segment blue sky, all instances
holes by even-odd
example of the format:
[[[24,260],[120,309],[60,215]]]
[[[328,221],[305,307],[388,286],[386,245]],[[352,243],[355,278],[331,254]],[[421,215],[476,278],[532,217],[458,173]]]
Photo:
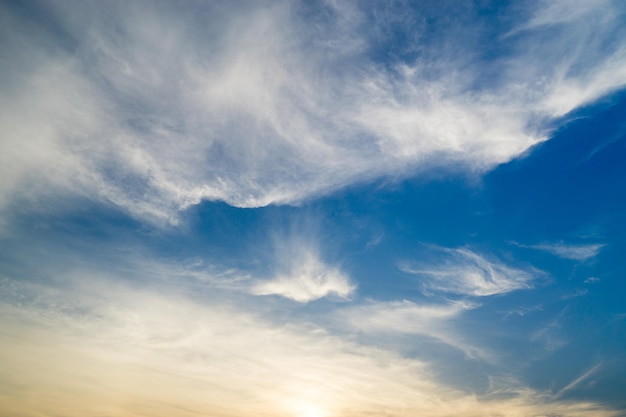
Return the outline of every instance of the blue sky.
[[[626,310],[624,306],[626,231],[626,8],[621,1],[432,2],[378,1],[265,1],[212,2],[1,2],[0,19],[0,416],[291,416],[295,417],[404,416],[626,416]]]

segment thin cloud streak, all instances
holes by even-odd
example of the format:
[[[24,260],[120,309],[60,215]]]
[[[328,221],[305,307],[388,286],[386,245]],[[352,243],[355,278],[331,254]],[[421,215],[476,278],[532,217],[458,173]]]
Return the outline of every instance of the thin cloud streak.
[[[602,365],[601,362],[594,366],[577,378],[575,379],[557,392],[556,397],[557,398],[561,397],[568,392],[574,389],[578,386],[583,382],[591,377],[595,373],[599,370]]]
[[[339,311],[336,315],[347,322],[348,326],[367,335],[385,339],[397,335],[415,335],[431,338],[461,351],[468,357],[491,361],[491,357],[486,350],[468,343],[456,329],[455,324],[462,321],[462,313],[479,306],[469,302],[455,302],[419,304],[407,300],[384,302],[371,300],[359,305],[348,307]]]
[[[560,243],[554,243],[552,244],[542,244],[523,246],[529,248],[544,251],[565,259],[568,259],[580,261],[585,261],[595,257],[605,245],[603,244],[597,244],[575,245]]]
[[[68,193],[110,202],[147,221],[176,223],[180,211],[203,200],[221,200],[238,207],[256,207],[271,204],[296,204],[348,185],[387,176],[402,177],[433,166],[482,172],[518,156],[550,136],[546,123],[625,85],[626,55],[624,48],[604,41],[623,31],[619,1],[590,7],[586,2],[575,3],[567,21],[555,20],[552,7],[540,7],[518,31],[495,41],[510,53],[496,61],[473,60],[478,44],[466,43],[457,32],[437,41],[459,44],[457,54],[429,52],[422,58],[382,65],[370,57],[367,12],[352,4],[340,7],[327,4],[325,18],[319,21],[284,1],[237,5],[201,4],[184,11],[165,3],[108,3],[90,7],[76,3],[47,4],[42,13],[54,23],[45,27],[4,5],[2,48],[12,66],[3,71],[0,127],[5,138],[2,143],[0,201],[5,205],[33,195],[39,198]],[[485,66],[498,75],[490,85],[480,86]],[[24,146],[36,144],[37,152],[25,151]],[[547,65],[546,56],[557,57]],[[588,23],[582,31],[578,22]]]
[[[507,293],[513,291],[532,288],[531,282],[539,272],[535,270],[523,270],[509,266],[497,260],[490,260],[479,254],[465,248],[454,249],[438,248],[439,256],[435,256],[435,261],[408,263],[401,264],[400,268],[403,272],[420,277],[420,284],[425,292],[437,292],[478,297],[482,297]]]

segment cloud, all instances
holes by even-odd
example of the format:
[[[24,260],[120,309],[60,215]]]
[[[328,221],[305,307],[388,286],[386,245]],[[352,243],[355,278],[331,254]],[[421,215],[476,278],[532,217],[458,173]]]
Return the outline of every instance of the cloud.
[[[599,8],[604,7],[613,7],[614,0],[600,0],[595,2],[577,1],[571,2],[558,0],[556,1],[542,1],[537,3],[540,7],[538,12],[533,13],[531,18],[525,23],[515,28],[511,34],[541,27],[550,27],[570,24],[597,14]]]
[[[251,290],[254,295],[278,295],[302,303],[307,303],[323,297],[333,296],[346,300],[354,291],[356,286],[350,282],[348,276],[339,269],[323,262],[315,245],[295,239],[289,239],[280,246],[275,253],[278,258],[276,276],[272,279],[256,283]]]
[[[186,415],[192,412],[226,416],[249,415],[293,415],[293,409],[315,405],[329,412],[337,412],[347,405],[356,409],[389,405],[394,408],[394,391],[431,391],[434,384],[417,376],[426,372],[424,365],[415,360],[403,359],[392,353],[353,344],[334,337],[315,325],[287,322],[276,326],[251,312],[224,303],[198,304],[177,296],[164,296],[151,292],[90,280],[91,290],[73,288],[69,291],[16,284],[10,297],[2,298],[3,334],[9,335],[2,347],[2,382],[13,395],[2,399],[4,409],[25,415],[65,410],[75,414],[114,413],[121,415],[148,412],[152,415]],[[39,400],[24,402],[29,393],[36,392]],[[385,387],[376,396],[370,391],[383,382]],[[35,299],[26,304],[9,300]],[[406,394],[400,394],[400,404],[408,399]],[[350,398],[350,404],[342,403]]]
[[[584,288],[583,289],[577,288],[561,296],[561,299],[566,300],[564,299],[568,299],[585,296],[588,292],[588,289]]]
[[[539,305],[535,305],[533,306],[524,306],[506,310],[505,311],[500,312],[504,314],[504,318],[508,318],[513,315],[521,317],[527,316],[529,314],[539,311],[543,311],[543,306]]]
[[[407,300],[382,302],[370,300],[372,301],[343,309],[336,315],[345,320],[349,326],[363,333],[387,339],[394,335],[415,335],[429,337],[463,352],[467,357],[474,358],[489,359],[486,350],[472,345],[464,340],[460,333],[455,327],[455,322],[460,321],[462,313],[477,307],[477,305],[469,302],[448,302],[437,304],[418,304]]]
[[[0,382],[6,395],[0,401],[5,412],[27,416],[59,412],[72,416],[92,414],[183,416],[195,413],[222,416],[298,416],[313,412],[326,416],[389,415],[476,416],[498,413],[504,416],[558,414],[577,416],[615,416],[619,414],[591,402],[561,401],[548,394],[505,381],[493,386],[487,396],[458,391],[438,381],[432,365],[373,345],[366,345],[332,333],[313,322],[294,318],[279,322],[263,316],[251,302],[232,302],[219,297],[199,302],[179,293],[155,288],[138,288],[129,275],[139,271],[126,270],[127,283],[85,270],[74,270],[73,277],[56,277],[65,284],[38,284],[24,280],[3,279],[3,291],[0,300],[2,343],[0,347]],[[399,304],[398,310],[413,310],[424,318],[453,316],[454,310],[435,312]]]
[[[476,307],[470,303],[457,302],[439,305],[418,305],[408,300],[388,302],[371,302],[348,310],[350,321],[361,330],[368,332],[391,332],[423,334],[427,334],[438,328],[441,322],[451,319],[464,311]]]
[[[518,246],[544,251],[550,253],[561,258],[582,261],[590,259],[596,256],[605,245],[603,244],[593,244],[575,245],[560,243],[543,243],[545,244],[529,245],[520,245]]]
[[[569,342],[564,336],[562,330],[561,317],[563,313],[561,315],[550,322],[537,329],[531,336],[531,342],[542,344],[544,349],[550,353],[559,350],[566,346]]]
[[[497,260],[490,260],[468,249],[463,248],[457,249],[443,249],[438,250],[443,255],[438,261],[430,262],[422,262],[415,265],[408,263],[401,264],[400,268],[403,272],[421,277],[420,283],[426,292],[438,292],[479,297],[508,293],[512,291],[531,288],[531,283],[538,271],[529,271],[515,268],[508,266]]]
[[[624,62],[626,51],[623,44],[613,37],[614,33],[624,31],[624,27],[619,21],[624,18],[625,9],[617,2],[609,0],[594,2],[541,1],[536,4],[529,20],[515,28],[521,30],[518,36],[526,41],[519,46],[526,47],[531,46],[510,62],[518,69],[509,68],[515,73],[530,76],[526,81],[534,83],[530,94],[538,94],[536,104],[545,115],[556,117],[566,114],[579,106],[587,104],[615,88],[624,88],[626,69]],[[569,49],[569,53],[565,55],[558,55],[557,50]],[[596,63],[587,65],[582,60]],[[538,60],[544,61],[540,65]]]
[[[479,173],[517,157],[548,137],[551,121],[625,85],[626,51],[616,40],[624,38],[623,11],[619,2],[568,4],[566,14],[556,12],[552,2],[534,4],[533,13],[515,17],[507,36],[481,37],[479,18],[468,9],[458,11],[463,17],[451,30],[441,31],[415,24],[402,26],[409,44],[396,46],[405,53],[376,59],[376,48],[389,51],[389,44],[398,40],[384,30],[385,20],[404,15],[418,23],[436,11],[395,9],[392,4],[381,14],[348,2],[340,7],[327,2],[311,9],[278,0],[227,5],[215,3],[189,4],[182,8],[165,3],[104,3],[92,8],[76,3],[44,4],[34,13],[12,6],[2,6],[2,90],[0,126],[2,133],[0,202],[6,206],[21,199],[49,198],[68,193],[114,204],[135,216],[153,222],[176,222],[180,211],[203,200],[220,200],[237,207],[256,207],[271,204],[295,204],[352,184],[382,177],[404,177],[435,166]],[[505,52],[492,59],[481,52],[485,43]]]
[[[602,363],[600,362],[582,374],[582,375],[575,379],[560,390],[558,392],[556,395],[557,398],[563,396],[563,395],[581,385],[584,381],[588,380],[591,376],[597,372],[602,365]]]

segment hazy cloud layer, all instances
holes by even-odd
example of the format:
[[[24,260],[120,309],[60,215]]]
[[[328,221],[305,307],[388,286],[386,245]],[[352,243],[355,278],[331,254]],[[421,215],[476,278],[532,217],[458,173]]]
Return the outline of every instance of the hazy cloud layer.
[[[626,50],[609,39],[621,39],[624,10],[621,2],[528,2],[528,12],[494,36],[484,30],[471,7],[460,7],[457,30],[433,32],[418,15],[404,16],[415,23],[401,26],[410,41],[382,63],[375,55],[397,40],[387,31],[402,11],[391,5],[375,12],[350,2],[321,4],[316,12],[299,3],[270,1],[231,4],[205,2],[183,9],[169,3],[113,2],[94,4],[59,2],[42,4],[39,13],[27,16],[19,5],[2,6],[0,49],[3,56],[0,107],[0,202],[6,206],[18,198],[36,202],[40,197],[68,193],[111,202],[144,220],[176,222],[176,212],[204,199],[221,200],[239,207],[255,207],[275,203],[296,203],[353,183],[384,176],[406,176],[434,166],[480,172],[512,159],[549,137],[551,120],[623,86],[626,81]],[[491,57],[481,49],[488,43],[503,52]]]
[[[0,308],[3,319],[0,325],[2,335],[0,376],[6,395],[0,397],[0,406],[7,412],[27,416],[61,412],[69,416],[92,414],[183,416],[195,413],[222,416],[258,415],[263,416],[316,416],[403,415],[407,413],[434,416],[533,415],[612,416],[619,415],[594,403],[560,401],[552,395],[527,388],[513,380],[494,379],[487,395],[459,391],[437,381],[435,368],[430,364],[378,346],[359,343],[340,334],[334,334],[315,322],[315,316],[277,322],[275,318],[263,316],[254,303],[221,301],[217,298],[198,303],[176,292],[137,288],[97,270],[98,279],[88,278],[93,274],[87,270],[75,270],[70,277],[55,277],[62,285],[44,285],[4,279]],[[394,315],[425,321],[451,318],[465,307],[460,305],[438,308],[422,307],[404,302],[387,305]],[[373,317],[368,326],[374,330],[382,321]],[[126,270],[126,278],[142,271]],[[364,306],[363,313],[372,308],[372,304]]]

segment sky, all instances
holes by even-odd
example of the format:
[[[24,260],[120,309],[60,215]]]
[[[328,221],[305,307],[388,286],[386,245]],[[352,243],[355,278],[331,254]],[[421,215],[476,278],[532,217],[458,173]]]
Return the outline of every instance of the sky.
[[[537,416],[626,416],[626,75],[626,3],[620,0],[472,1],[333,0],[45,1],[0,1],[0,417],[187,417]]]

